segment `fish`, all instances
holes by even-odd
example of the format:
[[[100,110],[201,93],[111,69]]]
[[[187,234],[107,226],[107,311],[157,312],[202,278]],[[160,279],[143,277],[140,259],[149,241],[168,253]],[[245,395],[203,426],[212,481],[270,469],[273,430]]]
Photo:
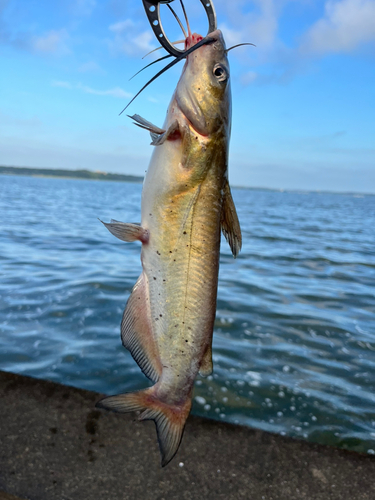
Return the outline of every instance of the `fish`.
[[[219,29],[209,34],[211,42],[201,46],[187,56],[183,70],[169,106],[162,129],[136,114],[132,116],[134,123],[150,132],[154,149],[144,181],[142,193],[140,225],[113,220],[105,225],[112,234],[125,242],[140,241],[142,245],[141,256],[142,272],[133,289],[126,305],[121,324],[122,343],[130,352],[142,371],[155,384],[145,390],[106,397],[95,406],[122,413],[138,411],[140,421],[151,420],[155,421],[161,456],[161,466],[167,465],[177,453],[192,403],[193,386],[197,375],[207,376],[212,373],[212,340],[216,310],[221,231],[227,239],[234,257],[238,256],[242,243],[241,229],[228,180],[228,157],[231,128],[231,103],[230,70],[224,38]],[[202,41],[203,37],[190,31],[184,46],[188,49]]]

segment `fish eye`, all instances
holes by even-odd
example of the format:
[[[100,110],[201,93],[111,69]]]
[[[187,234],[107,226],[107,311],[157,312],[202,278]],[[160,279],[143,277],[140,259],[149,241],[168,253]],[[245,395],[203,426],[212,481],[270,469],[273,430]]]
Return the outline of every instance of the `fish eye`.
[[[216,78],[219,82],[225,82],[228,78],[228,72],[224,66],[220,64],[218,64],[214,67],[213,72],[213,73]]]

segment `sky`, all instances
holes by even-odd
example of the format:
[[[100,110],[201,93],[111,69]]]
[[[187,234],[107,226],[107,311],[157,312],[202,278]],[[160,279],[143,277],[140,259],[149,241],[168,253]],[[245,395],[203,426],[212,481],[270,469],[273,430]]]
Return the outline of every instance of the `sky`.
[[[375,0],[214,0],[219,26],[228,46],[243,42],[253,42],[257,47],[241,47],[230,52],[233,111],[229,169],[231,185],[280,189],[348,191],[375,193]],[[141,60],[145,54],[157,46],[140,0],[0,0],[0,165],[93,170],[144,176],[152,151],[148,133],[134,126],[126,114],[118,115],[132,97],[164,64],[159,62],[130,81],[131,76],[146,64],[165,54],[162,50]],[[159,126],[163,124],[167,108],[182,69],[181,63],[150,85],[128,108],[128,114],[139,114]],[[207,22],[200,0],[185,0],[192,30],[203,34],[207,33]],[[162,21],[171,40],[179,40],[183,35],[166,8],[162,5]],[[171,4],[180,13],[178,0]]]

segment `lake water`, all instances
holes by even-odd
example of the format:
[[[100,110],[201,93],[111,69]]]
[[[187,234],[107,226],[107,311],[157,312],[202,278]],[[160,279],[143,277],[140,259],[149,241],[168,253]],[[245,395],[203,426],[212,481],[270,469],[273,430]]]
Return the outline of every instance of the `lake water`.
[[[375,452],[375,196],[234,189],[233,194],[242,227],[244,244],[239,259],[233,260],[225,240],[222,245],[217,314],[214,336],[214,375],[206,379],[198,378],[195,386],[193,414],[242,424],[317,442],[331,444],[363,452]],[[140,244],[123,243],[112,236],[96,218],[135,222],[140,220],[141,184],[8,176],[0,176],[0,369],[47,379],[105,393],[120,393],[148,386],[148,382],[120,342],[119,325],[126,300],[140,272]]]

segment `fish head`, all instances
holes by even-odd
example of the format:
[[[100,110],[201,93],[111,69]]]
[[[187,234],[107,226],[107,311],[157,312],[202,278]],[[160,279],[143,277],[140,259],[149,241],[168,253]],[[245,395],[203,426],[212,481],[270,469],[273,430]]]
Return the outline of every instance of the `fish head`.
[[[203,136],[207,136],[221,131],[226,135],[230,134],[231,111],[230,69],[224,39],[221,30],[216,30],[208,35],[212,42],[202,46],[188,55],[181,77],[176,90],[176,99],[178,107],[194,130]],[[194,33],[186,39],[185,48],[189,48],[204,38]]]

